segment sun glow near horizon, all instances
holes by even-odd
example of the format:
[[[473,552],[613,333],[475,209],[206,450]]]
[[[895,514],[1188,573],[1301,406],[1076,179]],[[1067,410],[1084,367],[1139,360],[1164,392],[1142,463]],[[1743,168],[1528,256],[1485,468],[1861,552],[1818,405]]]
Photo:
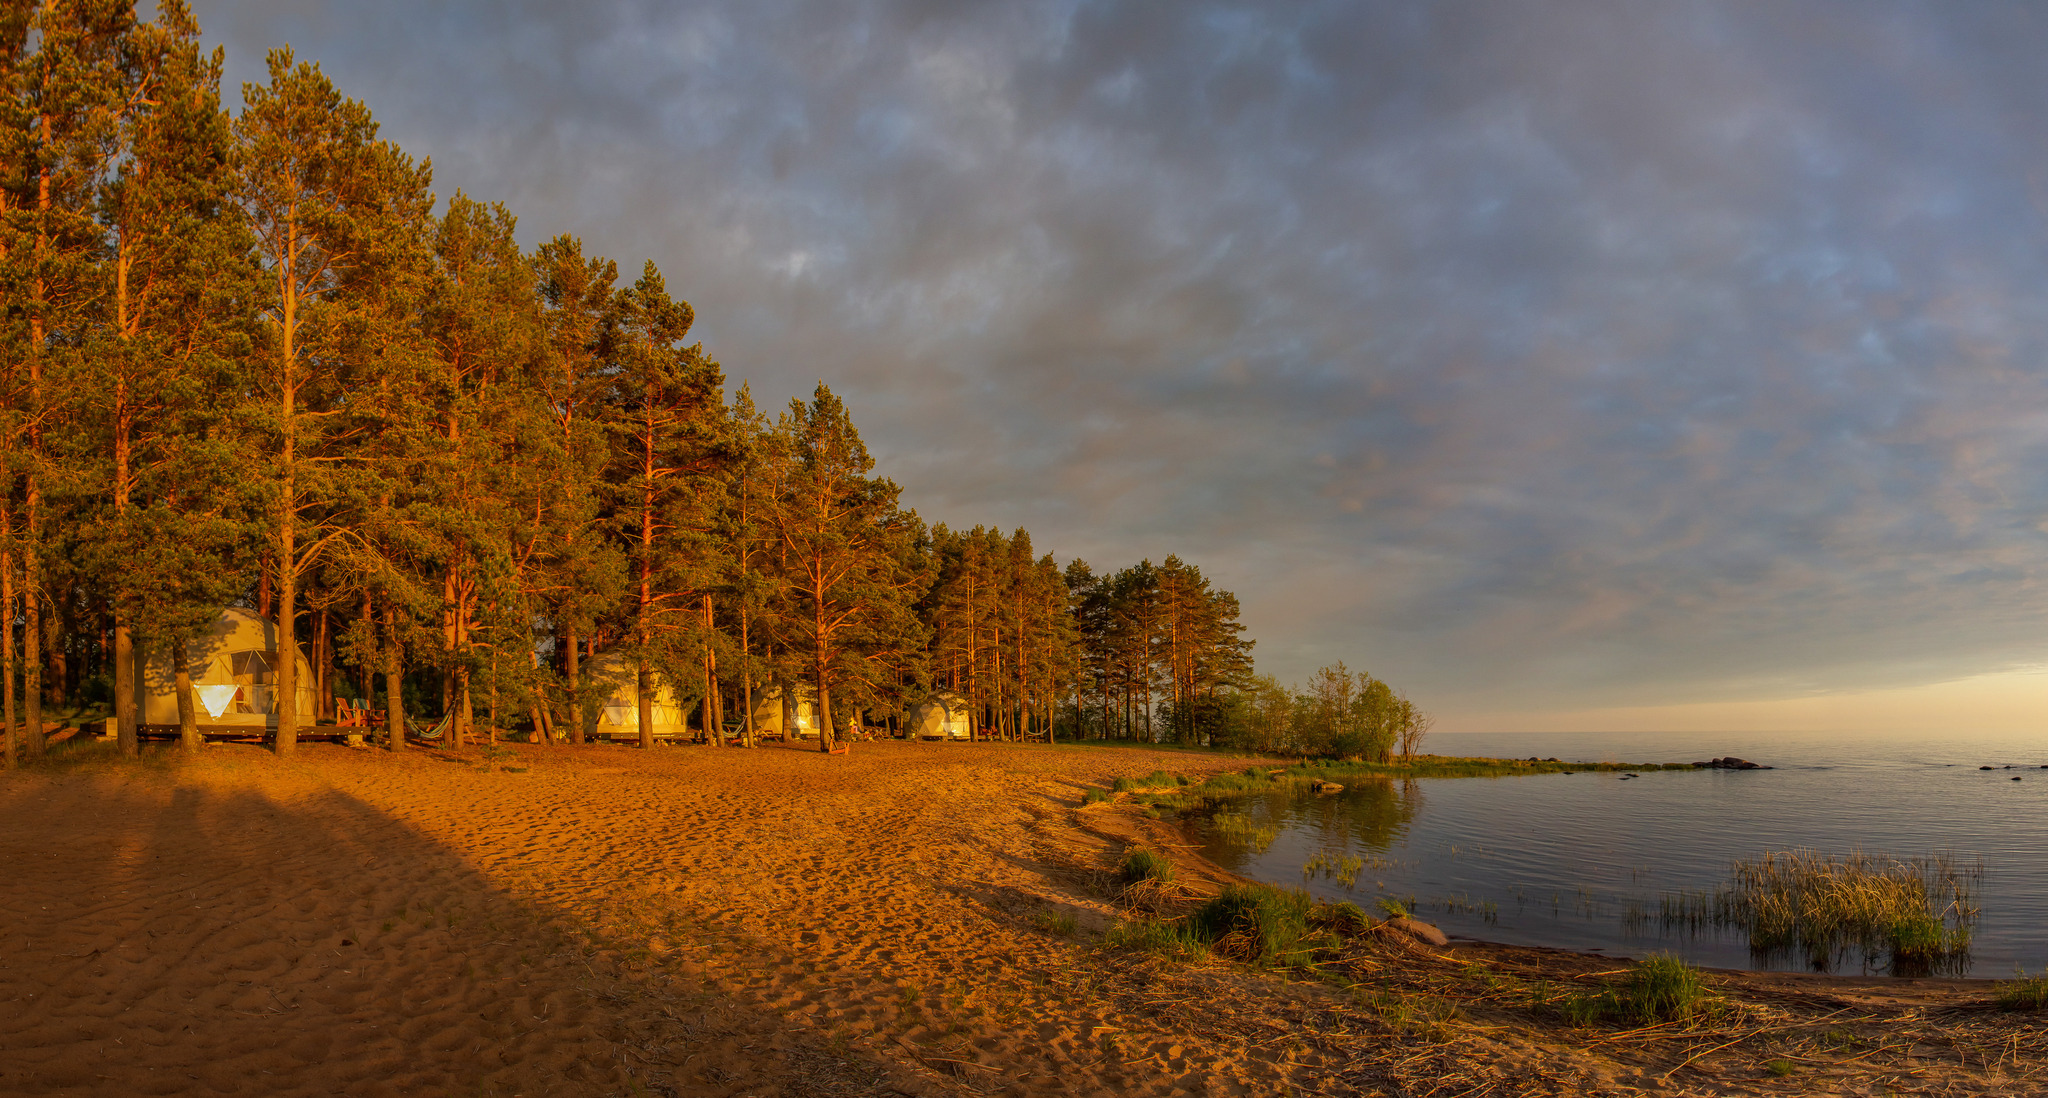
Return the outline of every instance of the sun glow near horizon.
[[[1444,733],[1667,732],[1848,732],[1941,734],[1947,732],[2048,732],[2048,665],[2019,668],[1910,687],[1832,691],[1805,695],[1555,710],[1443,712],[1435,731]]]

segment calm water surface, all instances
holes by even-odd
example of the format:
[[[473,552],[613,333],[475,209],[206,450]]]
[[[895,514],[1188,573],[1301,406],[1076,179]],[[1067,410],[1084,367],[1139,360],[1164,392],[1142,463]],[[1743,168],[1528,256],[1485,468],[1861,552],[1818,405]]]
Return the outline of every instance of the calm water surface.
[[[1757,961],[1739,933],[1668,934],[1655,920],[1661,894],[1723,884],[1732,861],[1795,848],[1842,855],[1855,851],[1906,858],[1945,853],[1984,863],[1968,975],[2000,977],[2048,968],[2048,768],[2048,736],[2022,736],[1448,734],[1431,737],[1425,748],[1437,754],[1559,758],[1570,761],[1687,762],[1732,754],[1779,768],[1771,771],[1648,771],[1629,781],[1598,773],[1357,783],[1334,797],[1278,795],[1251,803],[1246,811],[1282,827],[1272,846],[1258,854],[1207,837],[1206,856],[1257,879],[1307,887],[1321,900],[1351,899],[1369,908],[1379,897],[1413,898],[1419,915],[1456,934],[1496,941],[1636,955],[1658,949],[1721,968],[1805,967],[1803,960]],[[1367,860],[1351,889],[1321,873],[1304,882],[1302,866],[1320,852]],[[1653,916],[1632,932],[1623,918],[1633,904]]]

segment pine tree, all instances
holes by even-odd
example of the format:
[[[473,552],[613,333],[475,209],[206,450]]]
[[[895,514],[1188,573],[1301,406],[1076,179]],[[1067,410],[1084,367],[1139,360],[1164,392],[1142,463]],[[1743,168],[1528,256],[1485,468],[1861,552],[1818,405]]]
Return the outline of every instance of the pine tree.
[[[653,705],[656,670],[663,670],[678,694],[685,681],[674,671],[706,641],[700,615],[703,594],[714,585],[719,571],[715,528],[721,472],[730,455],[720,368],[697,344],[681,345],[695,317],[689,305],[669,296],[659,270],[650,262],[635,285],[621,295],[616,373],[610,398],[614,472],[608,479],[615,495],[614,516],[633,573],[625,615],[632,635],[628,650],[635,666],[641,746],[654,745]]]
[[[784,437],[773,431],[754,404],[749,388],[743,384],[734,396],[730,413],[734,451],[725,492],[724,536],[726,541],[724,593],[728,620],[732,622],[735,659],[728,663],[738,684],[743,723],[741,740],[746,747],[755,747],[754,690],[767,664],[756,652],[769,639],[765,628],[775,587],[769,576],[777,517],[775,507],[788,473]]]
[[[802,649],[814,690],[821,751],[831,751],[836,730],[832,709],[833,690],[844,684],[852,697],[876,693],[902,669],[922,640],[912,606],[929,581],[926,564],[917,552],[917,516],[899,509],[900,488],[891,481],[869,476],[874,464],[838,397],[820,382],[810,403],[794,400],[779,425],[793,459],[793,469],[776,518],[786,569],[781,578],[790,596],[789,631]]]
[[[562,719],[569,723],[569,740],[583,744],[588,715],[603,685],[582,682],[578,656],[605,611],[623,598],[626,576],[624,556],[600,528],[607,502],[600,491],[611,458],[603,395],[610,384],[619,325],[616,263],[600,258],[584,258],[579,240],[563,235],[542,245],[532,258],[551,358],[538,380],[539,398],[554,418],[554,452],[559,463],[547,505],[550,535],[541,551],[535,586],[552,622],[563,681]]]
[[[245,109],[236,124],[241,201],[258,239],[269,286],[265,308],[271,346],[251,410],[259,419],[260,452],[269,459],[270,557],[274,577],[278,644],[276,751],[289,755],[296,747],[297,585],[325,548],[349,527],[327,507],[335,499],[325,461],[331,410],[346,378],[336,375],[343,360],[317,353],[322,344],[355,340],[352,296],[376,297],[379,278],[393,257],[412,250],[432,202],[428,188],[431,172],[377,138],[368,108],[342,97],[315,64],[296,63],[289,48],[270,51],[268,85],[244,85]]]
[[[238,559],[246,528],[226,421],[230,394],[240,391],[253,333],[248,236],[229,200],[231,131],[219,100],[220,52],[202,58],[197,45],[198,29],[181,3],[159,6],[158,22],[133,28],[124,49],[125,107],[109,137],[122,149],[99,203],[112,248],[104,293],[111,305],[68,387],[77,397],[78,441],[89,447],[76,460],[93,497],[80,511],[91,533],[82,560],[113,610],[114,698],[120,749],[137,752],[135,642],[169,647],[180,683],[181,743],[198,746],[183,652],[187,640],[208,626],[243,584]]]

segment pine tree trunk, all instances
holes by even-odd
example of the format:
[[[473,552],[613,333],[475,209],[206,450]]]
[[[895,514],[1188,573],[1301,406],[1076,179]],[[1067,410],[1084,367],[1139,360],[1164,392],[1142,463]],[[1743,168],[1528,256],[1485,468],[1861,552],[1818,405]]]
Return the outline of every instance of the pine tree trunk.
[[[277,720],[275,751],[280,757],[293,755],[296,749],[298,718],[296,699],[297,686],[296,597],[294,569],[290,565],[295,552],[293,523],[288,519],[284,526],[280,543],[282,565],[278,569],[278,614],[277,618],[278,660],[276,672],[277,694]]]
[[[387,606],[384,611],[386,641],[383,652],[387,732],[386,743],[388,751],[397,752],[403,751],[406,731],[402,689],[402,655],[395,608]]]
[[[466,746],[473,728],[473,712],[469,669],[466,663],[455,668],[453,674],[455,690],[454,703],[454,718],[450,726],[450,733],[454,738],[455,747]]]
[[[821,664],[815,689],[814,713],[818,726],[821,752],[829,753],[833,746],[834,729],[831,717],[828,689]]]
[[[22,667],[26,755],[31,760],[43,758],[46,746],[42,717],[42,625],[39,572],[32,541],[23,551],[23,597],[25,613],[21,661]]]
[[[203,738],[198,729],[189,665],[189,652],[187,642],[181,637],[173,641],[171,658],[174,666],[174,686],[180,733],[180,749],[188,753],[197,753],[203,746]]]
[[[313,668],[316,678],[316,717],[322,719],[333,719],[335,711],[334,702],[333,644],[329,612],[324,608],[319,613],[316,646],[317,657]]]
[[[457,690],[457,709],[455,725],[458,746],[465,746],[473,733],[473,703],[469,668],[466,664],[457,668],[456,674]]]
[[[125,757],[139,757],[139,742],[134,685],[134,669],[135,655],[132,635],[126,622],[117,620],[113,632],[114,693],[117,746],[119,753]]]
[[[12,553],[0,553],[0,723],[0,764],[11,769],[18,763],[20,742],[16,716],[16,679],[14,630],[15,610]],[[0,508],[0,537],[11,535],[10,516],[4,508]]]
[[[582,746],[586,743],[585,726],[579,683],[579,651],[576,633],[572,631],[568,635],[565,663],[568,717],[570,721],[570,741],[573,745]]]
[[[637,659],[636,684],[636,712],[639,724],[640,747],[650,750],[655,744],[653,717],[653,698],[654,694],[653,673],[647,666],[645,657]]]

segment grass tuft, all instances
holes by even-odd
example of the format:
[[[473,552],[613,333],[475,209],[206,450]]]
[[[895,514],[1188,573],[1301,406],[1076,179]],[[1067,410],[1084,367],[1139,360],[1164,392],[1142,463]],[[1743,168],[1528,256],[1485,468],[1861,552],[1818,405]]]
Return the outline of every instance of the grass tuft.
[[[1301,967],[1312,963],[1314,950],[1336,944],[1325,934],[1312,933],[1310,919],[1314,906],[1306,891],[1261,885],[1229,885],[1190,916],[1190,921],[1219,954],[1258,964]]]
[[[1111,928],[1105,937],[1105,943],[1111,947],[1152,954],[1180,960],[1197,960],[1207,954],[1207,943],[1198,933],[1184,923],[1150,918],[1122,922]]]
[[[1634,1025],[1650,1025],[1669,1021],[1690,1019],[1704,1012],[1712,1001],[1697,969],[1674,956],[1655,954],[1634,964],[1624,980],[1593,993],[1569,996],[1559,1002],[1559,1008],[1567,1023],[1582,1027],[1613,1018]]]
[[[1034,914],[1033,924],[1037,929],[1063,937],[1069,937],[1074,934],[1077,924],[1076,916],[1071,912],[1060,912],[1045,910]]]
[[[2036,977],[2027,977],[2022,969],[2013,981],[1999,981],[1994,988],[1994,1000],[1999,1009],[2005,1011],[2039,1011],[2048,1007],[2048,972]]]
[[[1123,882],[1128,885],[1146,881],[1153,881],[1163,884],[1172,882],[1174,878],[1174,868],[1170,861],[1157,853],[1141,848],[1133,848],[1126,853],[1120,867]]]
[[[1152,773],[1141,778],[1119,777],[1112,782],[1112,790],[1119,793],[1145,789],[1168,788],[1183,786],[1189,784],[1189,780],[1186,776],[1173,774],[1162,770],[1156,770]]]

